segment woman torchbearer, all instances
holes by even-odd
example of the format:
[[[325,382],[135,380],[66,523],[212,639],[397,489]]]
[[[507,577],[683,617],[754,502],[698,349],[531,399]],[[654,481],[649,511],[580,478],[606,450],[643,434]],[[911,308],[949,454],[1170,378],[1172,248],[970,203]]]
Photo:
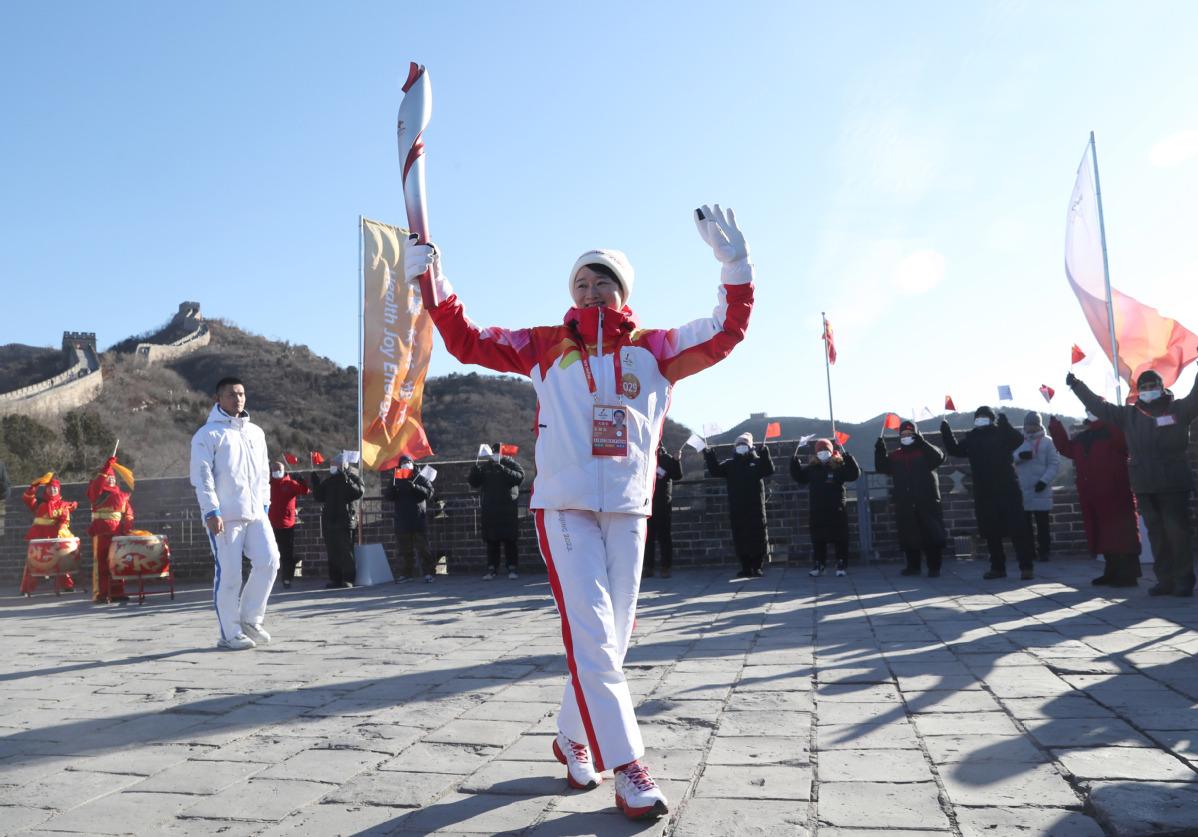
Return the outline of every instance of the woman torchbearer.
[[[719,362],[743,339],[752,306],[754,269],[733,213],[717,206],[696,211],[698,231],[723,266],[713,314],[673,329],[642,329],[627,303],[634,286],[634,270],[623,252],[596,249],[580,256],[567,278],[572,303],[561,324],[511,330],[475,326],[440,270],[438,251],[430,244],[409,243],[405,264],[406,279],[433,283],[429,312],[449,351],[460,361],[530,377],[538,397],[536,460],[537,470],[530,507],[561,622],[569,676],[559,714],[553,753],[566,767],[570,787],[595,788],[606,768],[615,771],[615,803],[630,819],[653,818],[668,812],[666,799],[639,760],[645,751],[622,666],[630,640],[639,590],[647,518],[650,514],[657,450],[672,389],[679,380]]]

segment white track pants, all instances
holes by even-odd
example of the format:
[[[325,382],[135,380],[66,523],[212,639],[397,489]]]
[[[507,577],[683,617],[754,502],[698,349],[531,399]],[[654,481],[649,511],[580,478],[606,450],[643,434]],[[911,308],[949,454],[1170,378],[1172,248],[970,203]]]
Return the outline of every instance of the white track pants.
[[[622,666],[630,641],[639,591],[647,518],[639,515],[568,510],[535,510],[535,521],[540,547],[559,614],[569,673],[558,720],[559,730],[572,740],[589,745],[596,770],[614,768],[642,757],[644,748]]]
[[[224,530],[218,535],[209,534],[215,562],[213,599],[222,639],[228,639],[241,632],[240,623],[262,626],[268,599],[279,564],[279,553],[273,532],[266,517],[251,521],[225,521]],[[251,560],[250,575],[242,590],[242,554]]]

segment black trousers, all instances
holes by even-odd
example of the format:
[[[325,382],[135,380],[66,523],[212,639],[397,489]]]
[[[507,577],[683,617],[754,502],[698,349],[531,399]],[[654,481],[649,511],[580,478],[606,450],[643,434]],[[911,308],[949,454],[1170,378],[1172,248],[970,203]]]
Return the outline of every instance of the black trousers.
[[[1186,491],[1174,492],[1136,493],[1137,504],[1146,526],[1153,553],[1155,574],[1159,583],[1177,593],[1193,590],[1195,583],[1195,569],[1192,532],[1189,512],[1190,492]]]
[[[1026,527],[1020,527],[1021,531],[1011,536],[1015,551],[1018,564],[1021,570],[1025,570],[1034,568],[1035,550],[1030,529]],[[1006,558],[1002,536],[987,536],[986,541],[992,570],[1000,572],[1006,572]]]
[[[930,546],[924,548],[922,552],[927,558],[927,567],[929,571],[940,571],[942,562],[942,548],[938,546]],[[907,549],[905,552],[907,568],[918,571],[921,567],[921,551],[920,549]]]
[[[279,575],[280,579],[289,582],[294,579],[297,563],[294,552],[294,539],[295,535],[293,526],[286,528],[274,528],[273,531],[280,555],[280,566]]]
[[[501,545],[504,555],[506,568],[510,571],[515,571],[517,567],[517,542],[515,538],[498,540],[486,540],[488,566],[491,571],[497,573],[499,568]]]
[[[328,558],[329,578],[331,582],[338,584],[346,582],[354,583],[356,578],[356,567],[354,559],[352,530],[347,527],[336,527],[324,529],[324,538]]]
[[[838,569],[847,568],[848,550],[848,539],[838,539],[833,541],[813,541],[813,562],[815,566],[821,568],[826,566],[828,547],[829,542],[833,545]]]
[[[1027,521],[1029,538],[1034,535],[1039,560],[1048,560],[1051,550],[1050,511],[1035,511],[1026,511],[1025,516]]]
[[[643,563],[643,572],[654,572],[656,568],[656,558],[655,551],[656,545],[660,544],[661,550],[661,568],[667,571],[671,570],[673,557],[672,524],[672,508],[656,509],[648,521]]]

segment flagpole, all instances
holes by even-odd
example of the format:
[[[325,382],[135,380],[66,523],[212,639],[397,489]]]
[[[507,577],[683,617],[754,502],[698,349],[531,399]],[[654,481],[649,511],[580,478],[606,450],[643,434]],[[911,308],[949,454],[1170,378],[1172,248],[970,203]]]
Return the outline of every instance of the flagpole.
[[[360,472],[362,467],[363,411],[364,317],[364,254],[363,231],[363,217],[360,213],[357,224],[358,252],[358,292],[357,296],[358,316],[358,379],[357,394],[358,398],[357,411],[357,440],[359,456],[358,465]],[[363,513],[357,514],[357,543],[362,544],[364,540],[363,529]]]
[[[1117,403],[1122,404],[1120,373],[1118,362],[1118,345],[1116,335],[1115,323],[1104,220],[1096,150],[1095,135],[1091,130],[1089,141],[1092,159],[1099,224],[1104,273],[1109,328],[1112,351],[1112,362],[1115,379]],[[1134,387],[1135,383],[1129,380],[1129,385]]]
[[[823,335],[826,378],[828,398],[829,412],[833,438],[835,438],[836,432],[830,378],[830,369],[828,329],[828,324],[826,318],[826,312],[821,312],[821,317],[823,325]]]

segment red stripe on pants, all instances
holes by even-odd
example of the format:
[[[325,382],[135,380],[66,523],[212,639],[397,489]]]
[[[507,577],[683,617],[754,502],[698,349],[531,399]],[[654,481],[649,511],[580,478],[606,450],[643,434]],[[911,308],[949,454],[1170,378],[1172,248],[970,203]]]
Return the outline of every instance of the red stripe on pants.
[[[573,642],[564,597],[555,565],[553,561],[545,528],[544,509],[536,509],[534,519],[540,547],[547,569],[550,585],[561,619],[562,636],[573,687],[580,714],[592,753],[592,758],[596,771],[603,771],[605,767],[593,726],[578,673],[573,650]]]

